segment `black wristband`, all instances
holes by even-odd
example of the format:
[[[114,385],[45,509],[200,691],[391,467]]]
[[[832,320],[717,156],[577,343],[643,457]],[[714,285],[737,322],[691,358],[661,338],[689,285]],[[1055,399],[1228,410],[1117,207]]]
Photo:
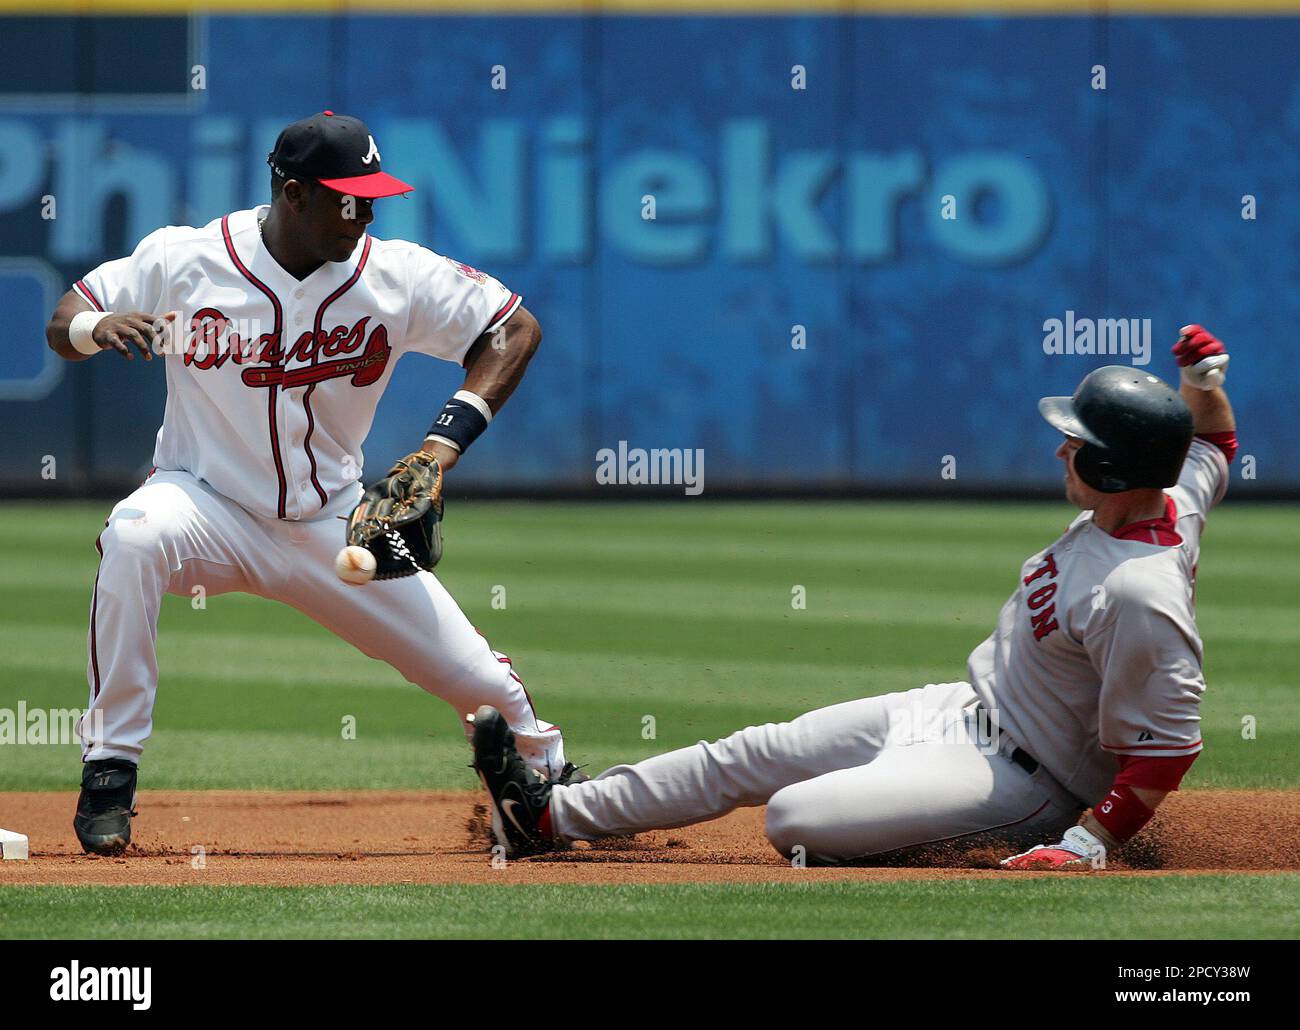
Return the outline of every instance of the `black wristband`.
[[[479,397],[473,397],[478,404],[462,398],[463,390],[448,400],[440,414],[428,430],[426,438],[440,438],[452,444],[462,453],[478,438],[488,426],[489,420],[477,404],[487,405]]]

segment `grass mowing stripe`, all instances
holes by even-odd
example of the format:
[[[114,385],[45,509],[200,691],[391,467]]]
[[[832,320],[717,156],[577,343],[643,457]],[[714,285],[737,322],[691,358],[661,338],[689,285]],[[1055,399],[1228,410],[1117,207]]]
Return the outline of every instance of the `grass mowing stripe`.
[[[425,886],[297,888],[221,887],[0,888],[0,909],[7,914],[0,933],[7,937],[80,938],[90,925],[104,938],[464,937],[529,939],[646,937],[659,938],[1061,938],[1093,941],[1109,938],[1294,938],[1300,935],[1300,874],[1130,877],[1085,874],[998,880],[649,885]]]
[[[457,503],[454,498],[442,579],[493,644],[513,655],[544,715],[565,726],[574,755],[599,767],[837,701],[963,677],[967,653],[987,634],[1025,556],[1064,527],[1071,513],[1061,504],[884,503],[594,504]],[[153,783],[185,786],[286,785],[361,785],[372,762],[378,786],[456,785],[459,768],[429,773],[431,755],[464,757],[450,710],[282,604],[227,594],[195,612],[186,598],[166,598],[158,637],[162,686],[146,761]],[[1300,610],[1293,584],[1300,571],[1300,523],[1294,506],[1229,506],[1215,513],[1198,584],[1209,684],[1202,713],[1208,750],[1193,768],[1190,783],[1300,785],[1300,769],[1287,755],[1297,749]],[[4,505],[0,539],[11,542],[26,573],[51,568],[53,582],[0,580],[0,707],[85,705],[85,628],[96,561],[92,543],[109,506],[97,503]],[[69,768],[62,748],[14,748],[5,752],[5,783],[65,787]],[[343,714],[358,718],[357,768],[343,777],[314,752],[336,747]],[[639,720],[648,713],[657,719],[658,739],[642,741]],[[808,609],[790,608],[792,585],[807,587]],[[491,608],[492,586],[507,586],[508,608]],[[1247,718],[1258,722],[1257,739],[1241,736]]]
[[[562,651],[550,648],[534,653],[525,649],[515,661],[516,670],[532,685],[548,692],[550,683],[562,685],[564,699],[594,701],[637,687],[641,697],[661,704],[681,701],[709,705],[731,698],[758,704],[815,696],[836,699],[882,693],[952,678],[961,672],[953,666],[874,663],[865,667],[860,661],[782,662],[730,658],[711,660],[702,668],[698,660],[636,653]],[[176,700],[173,690],[187,691],[186,703],[200,702],[204,693],[223,695],[230,684],[248,684],[270,689],[327,694],[345,690],[421,692],[388,666],[375,661],[323,633],[318,641],[287,641],[273,653],[232,654],[231,647],[243,638],[231,633],[179,634],[174,630],[158,645],[165,701]],[[32,651],[8,656],[5,668],[27,673],[58,673],[70,684],[84,677],[84,659],[78,653],[85,634],[42,627],[30,630],[25,638]],[[49,680],[29,682],[26,695],[29,702],[64,708],[82,703],[64,685]],[[713,689],[702,690],[697,678],[703,673]],[[356,704],[366,706],[371,700],[361,696]],[[499,636],[504,642],[512,635],[503,631]],[[301,670],[310,667],[309,678]]]

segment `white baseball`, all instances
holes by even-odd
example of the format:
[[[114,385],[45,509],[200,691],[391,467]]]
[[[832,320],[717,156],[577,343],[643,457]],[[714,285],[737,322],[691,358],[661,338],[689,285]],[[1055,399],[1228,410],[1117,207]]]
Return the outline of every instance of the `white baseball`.
[[[363,585],[373,578],[376,568],[376,559],[370,551],[362,547],[350,545],[343,548],[336,557],[335,567],[336,573],[341,580],[352,585]]]

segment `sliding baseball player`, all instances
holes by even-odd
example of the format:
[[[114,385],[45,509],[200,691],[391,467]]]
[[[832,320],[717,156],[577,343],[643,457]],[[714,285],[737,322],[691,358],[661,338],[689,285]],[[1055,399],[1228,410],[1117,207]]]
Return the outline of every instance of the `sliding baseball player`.
[[[488,706],[474,716],[475,765],[493,802],[493,833],[512,855],[711,819],[738,807],[766,804],[766,836],[782,854],[825,864],[900,855],[923,857],[925,847],[947,842],[1035,845],[1002,861],[1008,869],[1057,869],[1104,865],[1106,853],[1138,834],[1168,792],[1175,790],[1202,747],[1198,710],[1203,687],[1201,642],[1194,619],[1194,578],[1205,519],[1226,490],[1228,465],[1236,450],[1235,423],[1222,383],[1228,360],[1221,343],[1199,326],[1187,326],[1173,350],[1182,369],[1181,395],[1141,369],[1112,366],[1088,374],[1072,397],[1045,397],[1038,404],[1045,419],[1065,436],[1055,453],[1064,465],[1065,496],[1082,511],[1061,537],[1026,560],[992,634],[969,655],[967,680],[852,701],[612,769],[585,783],[557,786],[536,777],[522,760],[508,720]]]
[[[377,142],[362,121],[327,111],[287,126],[270,155],[271,204],[226,215],[201,228],[166,226],[143,238],[131,256],[103,264],[77,282],[60,301],[46,331],[51,348],[75,362],[113,350],[126,359],[164,357],[168,401],[146,483],[114,507],[97,542],[101,557],[90,606],[88,678],[91,698],[82,726],[84,771],[74,828],[86,852],[116,853],[129,843],[138,764],[151,729],[158,674],[154,639],[162,594],[247,592],[287,603],[463,713],[490,703],[512,727],[525,765],[545,777],[565,774],[560,730],[541,720],[507,657],[491,649],[429,569],[437,559],[441,480],[511,396],[541,338],[540,329],[517,295],[489,275],[411,243],[378,239],[367,234],[374,200],[413,189],[382,170]],[[442,408],[420,450],[403,459],[361,500],[362,442],[399,358],[412,351],[463,365],[465,384]]]

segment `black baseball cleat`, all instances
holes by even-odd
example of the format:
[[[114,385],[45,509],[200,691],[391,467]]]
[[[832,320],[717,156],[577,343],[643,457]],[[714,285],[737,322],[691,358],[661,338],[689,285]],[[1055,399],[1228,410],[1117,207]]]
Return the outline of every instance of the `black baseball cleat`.
[[[79,800],[73,826],[84,852],[102,855],[116,855],[125,850],[130,841],[137,777],[137,765],[126,760],[114,758],[85,763]]]
[[[553,848],[549,827],[549,800],[552,785],[527,767],[515,748],[515,738],[505,719],[495,708],[486,705],[479,708],[473,718],[472,744],[474,756],[474,767],[490,797],[492,834],[497,844],[504,846],[508,857],[516,857]]]

